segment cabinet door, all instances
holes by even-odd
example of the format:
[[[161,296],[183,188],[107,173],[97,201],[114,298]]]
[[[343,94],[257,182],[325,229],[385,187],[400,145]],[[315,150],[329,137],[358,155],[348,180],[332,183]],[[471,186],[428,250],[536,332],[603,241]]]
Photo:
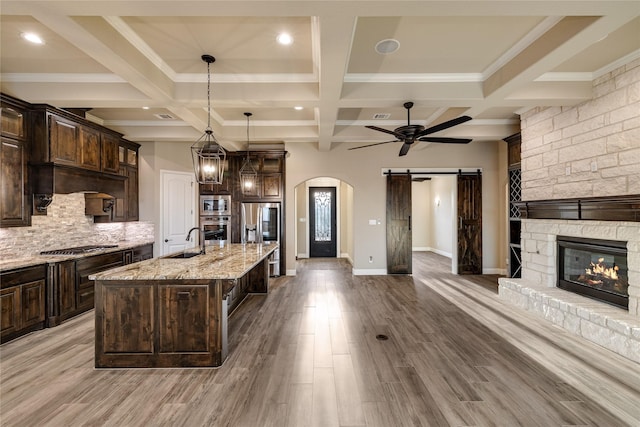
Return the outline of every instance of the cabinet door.
[[[88,127],[82,126],[79,132],[80,159],[79,166],[85,169],[87,169],[99,171],[101,166],[100,158],[101,150],[101,135],[99,131]]]
[[[158,286],[159,294],[159,349],[161,353],[208,351],[210,346],[209,339],[209,285],[193,286]]]
[[[17,331],[21,328],[20,303],[20,286],[14,286],[0,291],[0,307],[1,311],[0,324],[0,335],[3,337]]]
[[[30,204],[27,197],[25,148],[21,142],[2,137],[0,147],[1,171],[0,169],[1,182],[0,211],[0,222],[2,226],[26,226],[30,224],[30,214],[29,210]]]
[[[76,292],[75,261],[68,261],[57,264],[58,271],[57,272],[59,311],[60,316],[63,316],[76,310]]]
[[[282,183],[281,174],[263,174],[261,179],[262,187],[262,197],[267,198],[278,198],[278,199],[282,197]]]
[[[6,105],[3,102],[0,112],[0,130],[2,135],[18,139],[24,139],[25,133],[24,131],[25,127],[25,116],[24,112]]]
[[[128,178],[125,185],[126,201],[126,221],[137,221],[139,217],[138,198],[138,172],[137,168],[132,167],[128,167],[127,174]]]
[[[102,171],[117,174],[119,171],[119,143],[118,138],[108,134],[102,134],[102,153],[101,157],[102,165]]]
[[[50,158],[53,163],[56,163],[76,166],[80,164],[80,151],[78,142],[79,136],[79,127],[74,123],[53,115],[52,114],[49,118]]]
[[[45,317],[45,280],[40,280],[34,282],[28,283],[21,286],[21,297],[22,327],[24,328],[44,321]]]

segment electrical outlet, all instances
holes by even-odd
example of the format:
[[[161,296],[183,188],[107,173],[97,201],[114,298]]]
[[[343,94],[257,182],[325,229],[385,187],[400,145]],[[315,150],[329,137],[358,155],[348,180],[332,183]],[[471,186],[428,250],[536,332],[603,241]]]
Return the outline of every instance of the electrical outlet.
[[[567,166],[565,170],[566,177],[567,175],[568,177],[571,173],[571,167],[569,166]]]
[[[590,165],[590,168],[592,172],[596,172],[598,169],[597,163],[596,161],[592,161]]]

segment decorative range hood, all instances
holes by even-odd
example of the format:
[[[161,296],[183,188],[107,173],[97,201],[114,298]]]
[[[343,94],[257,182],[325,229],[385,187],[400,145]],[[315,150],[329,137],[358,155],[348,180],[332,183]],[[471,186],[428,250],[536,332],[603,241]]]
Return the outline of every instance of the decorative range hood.
[[[110,195],[123,197],[126,177],[121,175],[109,174],[102,172],[95,172],[87,170],[50,163],[46,163],[33,166],[34,187],[34,194],[66,194],[80,192],[94,192],[112,194]]]

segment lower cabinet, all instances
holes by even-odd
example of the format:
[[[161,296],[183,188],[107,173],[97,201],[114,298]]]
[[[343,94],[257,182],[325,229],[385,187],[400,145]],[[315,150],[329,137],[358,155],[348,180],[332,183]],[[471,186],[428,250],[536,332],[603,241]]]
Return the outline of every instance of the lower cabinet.
[[[40,265],[0,273],[0,306],[1,310],[0,325],[0,342],[5,342],[32,331],[43,328],[45,324],[45,280],[46,274],[45,265]]]
[[[47,327],[53,327],[70,318],[94,308],[94,298],[95,290],[94,281],[90,280],[89,276],[102,271],[150,258],[153,256],[153,245],[149,244],[131,249],[87,257],[53,264],[49,264],[48,283],[48,292]]]

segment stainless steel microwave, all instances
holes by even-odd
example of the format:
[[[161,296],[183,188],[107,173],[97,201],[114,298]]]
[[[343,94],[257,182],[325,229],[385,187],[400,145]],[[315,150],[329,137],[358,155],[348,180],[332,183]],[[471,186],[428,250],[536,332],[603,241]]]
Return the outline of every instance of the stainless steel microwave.
[[[221,215],[231,215],[231,195],[200,195],[200,216]]]

